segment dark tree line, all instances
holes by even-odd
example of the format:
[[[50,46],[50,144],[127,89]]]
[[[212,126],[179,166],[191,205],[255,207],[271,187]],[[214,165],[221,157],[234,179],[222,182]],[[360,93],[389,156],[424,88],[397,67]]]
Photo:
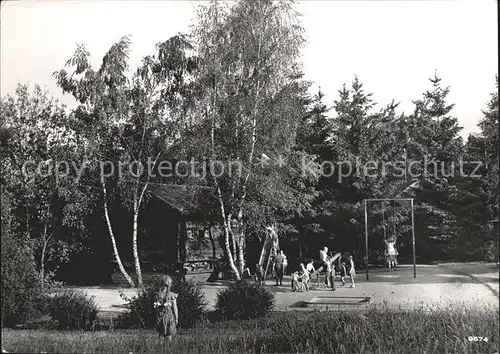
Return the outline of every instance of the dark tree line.
[[[327,244],[334,251],[352,252],[360,259],[364,251],[363,199],[393,196],[414,198],[418,260],[491,260],[495,252],[494,235],[488,231],[487,221],[498,217],[498,95],[496,90],[478,120],[479,134],[471,134],[466,142],[461,140],[458,119],[451,114],[454,105],[446,100],[450,90],[436,74],[430,80],[430,88],[414,101],[413,114],[399,114],[396,100],[377,110],[372,93],[366,92],[359,77],[341,87],[335,102],[325,102],[323,93],[310,94],[311,83],[304,80],[299,58],[305,35],[291,2],[239,1],[226,6],[214,2],[202,7],[191,34],[180,34],[158,44],[152,55],[145,57],[130,79],[127,75],[130,38],[125,37],[111,47],[98,68],[92,68],[86,48],[79,46],[64,68],[53,74],[63,92],[75,96],[79,106],[68,113],[44,91],[20,86],[15,93],[2,98],[1,112],[2,174],[2,243],[4,233],[30,251],[42,285],[65,263],[79,258],[84,265],[90,254],[99,259],[114,257],[121,271],[132,286],[142,284],[141,263],[138,250],[143,231],[140,215],[149,202],[148,183],[163,182],[208,186],[215,192],[209,206],[211,222],[221,226],[224,252],[232,271],[239,277],[247,263],[256,263],[246,252],[247,245],[261,241],[266,225],[278,225],[282,246],[294,260],[317,256],[317,249]],[[242,166],[242,174],[167,179],[128,172],[121,178],[101,178],[99,162],[104,158],[116,165],[132,161],[160,163],[167,154],[178,160],[237,162]],[[370,205],[370,242],[374,256],[383,252],[383,240],[390,235],[399,237],[402,257],[409,256],[409,209],[402,204],[380,203]],[[55,170],[28,179],[22,170],[24,161],[49,165],[55,161],[90,161],[83,174],[69,167],[68,178],[57,180]],[[134,283],[121,259],[132,259],[139,284]],[[462,164],[465,174],[475,172],[479,177],[467,177],[460,173],[459,161],[482,161],[477,172],[474,164]],[[406,173],[410,161],[416,161],[411,176]],[[364,166],[373,166],[371,174]]]

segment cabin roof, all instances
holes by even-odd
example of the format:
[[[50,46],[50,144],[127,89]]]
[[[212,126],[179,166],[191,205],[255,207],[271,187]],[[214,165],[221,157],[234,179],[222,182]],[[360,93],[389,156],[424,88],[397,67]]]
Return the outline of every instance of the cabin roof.
[[[200,216],[204,215],[203,206],[201,202],[203,198],[210,194],[211,188],[200,186],[192,186],[168,184],[155,184],[153,183],[148,186],[148,191],[155,197],[173,209],[186,216]]]
[[[412,180],[406,181],[388,196],[387,198],[392,199],[399,197],[402,193],[410,189],[415,188],[413,189],[418,189],[422,188],[422,185],[420,181],[416,180]]]

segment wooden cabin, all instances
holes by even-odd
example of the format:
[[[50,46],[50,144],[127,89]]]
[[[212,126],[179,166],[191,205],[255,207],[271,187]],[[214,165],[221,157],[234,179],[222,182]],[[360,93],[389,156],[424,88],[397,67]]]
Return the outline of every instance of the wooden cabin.
[[[205,187],[161,184],[152,184],[147,188],[150,195],[142,220],[142,224],[144,228],[143,239],[140,246],[141,258],[145,263],[162,261],[170,265],[205,259],[212,258],[214,249],[218,252],[217,241],[209,238],[210,221],[206,211],[213,202],[210,189]],[[190,253],[189,242],[201,242],[203,247],[195,254]]]

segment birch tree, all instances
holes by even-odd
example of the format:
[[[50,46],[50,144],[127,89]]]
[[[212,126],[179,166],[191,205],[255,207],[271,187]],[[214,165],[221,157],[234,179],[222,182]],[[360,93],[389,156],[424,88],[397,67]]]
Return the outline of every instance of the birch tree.
[[[123,37],[119,42],[113,45],[104,57],[100,68],[96,70],[90,67],[89,54],[82,45],[78,47],[73,57],[65,65],[75,70],[70,76],[64,68],[54,74],[62,91],[71,93],[81,104],[73,113],[80,124],[79,128],[87,143],[87,152],[91,160],[95,163],[102,192],[102,204],[114,255],[122,274],[131,286],[136,285],[123,266],[116,243],[116,237],[109,211],[110,188],[123,199],[132,211],[132,248],[139,289],[143,287],[142,275],[138,249],[138,231],[139,213],[144,203],[148,186],[152,179],[158,176],[153,172],[163,153],[179,139],[181,129],[188,124],[186,120],[190,94],[188,74],[194,67],[195,62],[188,57],[190,46],[184,36],[179,35],[157,45],[154,55],[146,56],[134,74],[128,74],[128,57],[131,43],[128,36]]]
[[[212,182],[216,190],[225,234],[225,249],[231,269],[239,280],[244,268],[245,221],[246,203],[250,195],[249,187],[263,156],[286,154],[293,144],[299,115],[290,111],[282,102],[291,102],[294,98],[291,88],[301,84],[299,60],[300,50],[304,43],[303,32],[293,3],[289,1],[242,1],[222,6],[215,1],[200,10],[197,25],[193,32],[200,61],[199,78],[206,96],[200,105],[204,110],[204,118],[209,128],[207,151],[212,165],[216,162],[225,166],[225,172],[212,174]],[[238,174],[229,167],[241,166]]]

